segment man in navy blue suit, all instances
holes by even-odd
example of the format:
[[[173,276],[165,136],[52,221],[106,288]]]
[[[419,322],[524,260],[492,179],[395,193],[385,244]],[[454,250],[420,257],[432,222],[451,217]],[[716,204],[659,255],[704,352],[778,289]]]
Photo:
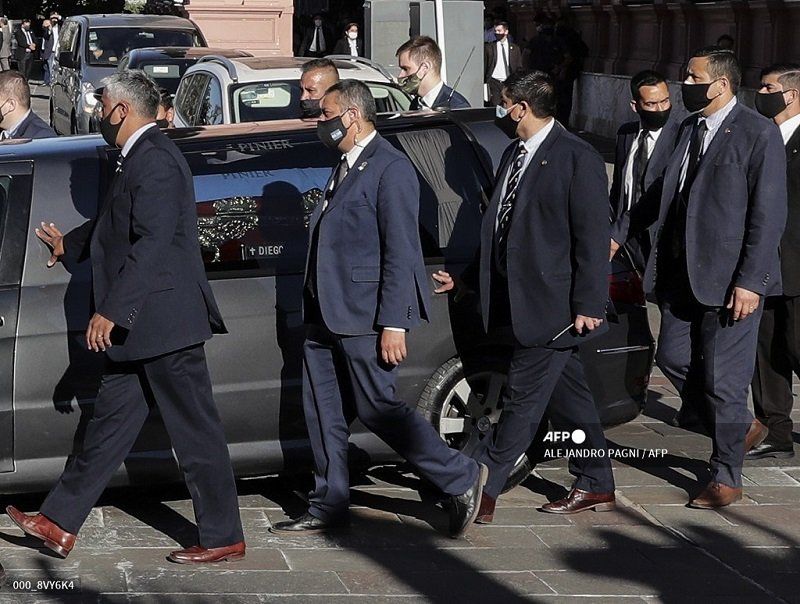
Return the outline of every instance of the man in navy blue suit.
[[[608,510],[615,506],[613,474],[598,413],[586,380],[577,344],[603,331],[608,290],[605,236],[609,233],[607,183],[604,160],[590,145],[571,134],[555,120],[556,94],[552,78],[542,71],[512,76],[503,84],[496,123],[514,142],[508,147],[500,163],[494,193],[482,221],[478,280],[468,271],[460,288],[480,289],[483,323],[487,332],[507,336],[513,349],[502,413],[494,435],[475,456],[489,467],[489,476],[477,522],[492,522],[496,500],[519,456],[528,449],[548,404],[552,422],[561,430],[582,430],[586,441],[576,440],[570,447],[583,450],[581,455],[571,455],[569,466],[577,480],[566,498],[542,506],[542,511],[569,515],[589,509]],[[453,290],[455,280],[443,270],[433,277],[442,284],[437,293]]]
[[[22,74],[16,71],[2,71],[0,75],[0,141],[10,139],[35,139],[57,137],[56,133],[37,115],[31,109],[31,95],[29,83]]]
[[[316,125],[321,141],[343,154],[326,187],[326,196],[310,218],[310,241],[304,289],[304,320],[308,327],[304,350],[303,395],[304,409],[315,461],[315,487],[309,496],[309,511],[296,520],[276,524],[271,530],[278,533],[303,533],[323,531],[348,524],[349,484],[347,456],[349,431],[343,408],[343,392],[354,404],[359,420],[416,467],[421,475],[451,497],[450,535],[461,536],[476,517],[487,469],[447,445],[427,420],[396,397],[396,367],[406,358],[405,332],[427,319],[425,297],[429,295],[418,229],[419,181],[411,162],[375,131],[376,104],[366,84],[346,79],[330,88],[321,101],[323,120]]]
[[[34,517],[9,506],[6,513],[24,532],[43,541],[45,545],[64,558],[72,551],[77,533],[104,489],[131,451],[153,405],[157,405],[193,501],[201,544],[170,553],[169,560],[178,563],[210,563],[243,558],[245,549],[235,483],[223,427],[214,400],[204,352],[204,341],[226,329],[208,283],[199,247],[192,175],[180,150],[156,127],[155,117],[159,101],[158,87],[143,72],[134,70],[119,73],[105,80],[100,128],[106,143],[121,150],[109,190],[97,216],[63,236],[55,225],[42,223],[36,234],[53,250],[48,267],[63,259],[67,266],[88,258],[91,263],[94,311],[85,335],[87,348],[108,358],[82,449],[70,462]]]
[[[670,119],[672,108],[669,89],[665,78],[655,71],[645,70],[633,76],[630,86],[632,96],[631,107],[639,119],[622,124],[617,134],[614,169],[610,197],[612,221],[620,217],[623,213],[638,203],[641,196],[663,173],[674,148],[680,124],[680,120]],[[651,232],[644,231],[628,242],[628,250],[637,269],[643,274],[651,248]]]
[[[763,308],[762,297],[781,293],[781,278],[778,248],[787,217],[786,156],[780,132],[775,124],[737,102],[736,95],[742,74],[734,53],[715,46],[699,50],[689,62],[682,90],[683,103],[693,114],[683,122],[678,141],[662,179],[645,193],[640,202],[618,220],[612,229],[611,254],[630,237],[654,225],[653,249],[644,276],[645,292],[656,294],[662,315],[657,357],[658,365],[680,393],[684,407],[695,405],[712,439],[711,480],[688,505],[699,508],[714,508],[728,505],[742,497],[741,469],[746,451],[763,442],[768,429],[752,417],[747,407],[748,388],[754,371],[758,327]]]
[[[442,57],[441,50],[433,39],[427,36],[416,36],[399,47],[396,54],[400,70],[399,77],[402,89],[413,97],[411,107],[412,111],[427,108],[434,109],[454,109],[469,108],[470,104],[465,97],[444,83],[441,78]]]

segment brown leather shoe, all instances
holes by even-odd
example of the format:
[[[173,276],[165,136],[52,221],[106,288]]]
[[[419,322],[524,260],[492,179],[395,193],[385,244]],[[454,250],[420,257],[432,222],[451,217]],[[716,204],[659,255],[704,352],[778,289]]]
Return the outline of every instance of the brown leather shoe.
[[[168,559],[173,562],[183,564],[207,564],[225,561],[233,561],[241,559],[245,557],[246,546],[244,541],[232,545],[223,547],[207,549],[200,546],[193,546],[186,549],[173,551],[169,554]]]
[[[593,509],[598,512],[609,511],[615,509],[615,496],[614,492],[606,493],[593,493],[574,488],[567,497],[560,500],[543,505],[540,510],[544,512],[558,514],[575,514],[586,510]]]
[[[766,438],[769,433],[769,431],[767,427],[757,419],[754,418],[745,436],[745,454],[762,443]]]
[[[484,492],[482,495],[478,514],[475,520],[475,523],[482,524],[488,524],[492,523],[496,504],[496,499],[488,495]]]
[[[710,482],[699,495],[689,502],[689,507],[700,509],[711,509],[726,506],[742,498],[742,488],[736,488],[717,482]]]
[[[6,507],[6,512],[12,521],[23,531],[27,534],[43,541],[44,545],[65,559],[73,548],[76,540],[76,536],[63,530],[47,518],[41,514],[29,516],[10,505]]]

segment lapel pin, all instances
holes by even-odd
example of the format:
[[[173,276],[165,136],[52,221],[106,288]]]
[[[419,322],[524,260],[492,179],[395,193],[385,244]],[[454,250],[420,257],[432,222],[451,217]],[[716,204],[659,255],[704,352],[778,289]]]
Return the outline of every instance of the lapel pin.
[[[368,163],[366,161],[359,165],[358,170],[358,171],[362,171],[367,167]]]
[[[731,129],[730,128],[726,128],[725,131],[726,135],[727,134],[731,133]]]
[[[544,166],[548,164],[547,160],[542,160],[541,165]]]

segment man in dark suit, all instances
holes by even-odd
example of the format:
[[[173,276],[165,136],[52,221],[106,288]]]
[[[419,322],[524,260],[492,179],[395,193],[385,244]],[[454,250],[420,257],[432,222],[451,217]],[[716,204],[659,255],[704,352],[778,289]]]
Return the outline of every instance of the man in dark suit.
[[[333,37],[329,29],[324,22],[321,14],[317,14],[313,16],[313,25],[306,29],[300,47],[300,56],[320,58],[332,53],[335,45]]]
[[[396,398],[396,369],[406,356],[405,332],[427,319],[427,282],[418,230],[419,182],[411,162],[375,131],[376,104],[365,83],[344,79],[329,90],[322,99],[323,119],[316,125],[322,142],[344,154],[330,180],[323,203],[318,205],[309,221],[310,240],[304,292],[304,319],[308,329],[304,346],[303,396],[305,415],[315,461],[315,488],[309,495],[309,511],[296,520],[276,524],[271,530],[277,533],[304,533],[328,530],[348,523],[349,485],[347,456],[349,431],[343,408],[343,400],[353,403],[359,420],[416,467],[421,475],[451,498],[450,535],[461,537],[476,517],[487,469],[456,450],[449,448],[430,423],[411,407]]]
[[[507,149],[500,164],[492,199],[483,217],[478,281],[484,327],[488,333],[506,334],[514,349],[499,421],[493,437],[474,456],[489,467],[489,476],[477,522],[492,521],[496,501],[516,461],[529,447],[548,404],[554,425],[567,431],[582,430],[587,440],[576,439],[573,447],[595,455],[584,454],[570,457],[570,470],[577,480],[566,498],[542,506],[542,511],[569,515],[590,509],[609,510],[615,506],[613,475],[597,410],[586,381],[577,344],[602,331],[608,294],[606,247],[602,239],[609,233],[606,201],[608,187],[604,160],[590,145],[569,133],[555,120],[556,94],[553,79],[542,71],[512,76],[502,89],[503,109],[497,125],[515,140]],[[442,284],[437,293],[452,290],[455,281],[447,272],[438,272],[433,277]],[[468,271],[464,288],[477,289]]]
[[[29,19],[22,20],[20,28],[15,31],[16,45],[17,43],[16,53],[16,57],[18,64],[18,70],[24,76],[26,80],[30,80],[35,54],[37,48],[36,41],[30,28],[31,24]]]
[[[520,48],[509,40],[509,27],[506,21],[498,21],[495,25],[495,42],[486,43],[484,47],[484,72],[485,98],[489,106],[495,106],[501,104],[501,94],[503,82],[510,76],[522,70],[522,56]]]
[[[43,84],[49,87],[51,79],[51,59],[54,53],[54,48],[57,41],[53,33],[52,26],[50,20],[46,19],[42,23],[41,55],[43,74]]]
[[[14,71],[2,71],[0,75],[0,141],[11,139],[34,139],[56,137],[56,133],[40,118],[31,110],[31,96],[30,87],[27,81],[21,73]]]
[[[656,72],[645,70],[633,76],[630,87],[632,95],[631,108],[638,115],[638,119],[621,125],[617,135],[614,167],[610,198],[612,220],[616,220],[626,211],[638,203],[640,197],[663,173],[674,148],[680,122],[669,118],[672,108],[669,91],[665,78]],[[651,232],[643,231],[629,241],[627,246],[637,270],[643,274],[651,246]]]
[[[333,51],[334,55],[348,55],[352,57],[364,57],[363,39],[359,37],[359,28],[358,23],[353,22],[349,22],[346,26],[342,37],[337,41]]]
[[[645,291],[657,295],[662,315],[657,358],[658,365],[680,393],[684,406],[703,403],[699,414],[712,438],[711,480],[689,506],[708,509],[728,505],[742,497],[741,470],[745,452],[763,441],[768,430],[748,413],[747,394],[754,367],[758,326],[763,308],[762,297],[781,292],[778,245],[787,218],[785,152],[777,126],[735,100],[742,73],[732,52],[710,46],[697,52],[689,62],[682,92],[685,107],[695,113],[683,122],[677,143],[659,187],[651,187],[642,199],[613,226],[611,248],[612,253],[631,236],[655,224],[654,246],[644,276]]]
[[[794,456],[791,413],[793,405],[792,382],[793,374],[800,374],[800,64],[773,65],[762,72],[760,88],[755,98],[757,110],[766,117],[773,120],[779,127],[786,150],[788,193],[788,220],[780,245],[781,273],[784,295],[768,297],[765,301],[764,310],[759,329],[756,365],[752,386],[755,416],[770,429],[765,441],[747,453],[746,459],[759,459],[768,457],[789,458]]]
[[[88,256],[92,264],[94,312],[86,333],[87,348],[104,353],[108,359],[81,452],[73,458],[35,516],[28,516],[9,505],[7,513],[20,528],[65,558],[72,549],[80,528],[105,487],[130,452],[149,413],[149,405],[157,405],[192,497],[199,533],[200,545],[170,553],[169,560],[180,563],[208,563],[243,558],[245,550],[234,479],[223,429],[214,401],[204,353],[204,341],[226,330],[206,277],[199,247],[192,175],[180,151],[154,124],[159,97],[157,85],[139,70],[112,75],[103,84],[101,132],[108,143],[122,148],[105,202],[97,217],[63,236],[54,225],[43,224],[35,233],[52,248],[51,267],[61,258],[68,266]]]
[[[417,110],[425,108],[438,109],[457,109],[470,107],[469,102],[459,93],[444,83],[441,78],[442,55],[437,43],[431,38],[427,36],[418,36],[411,39],[398,48],[396,54],[400,68],[399,79],[401,87],[406,93],[412,95],[412,101],[410,109]]]
[[[304,121],[311,121],[315,122],[321,120],[321,112],[320,101],[329,88],[339,82],[339,72],[334,62],[326,58],[309,60],[302,65],[300,83],[301,92],[300,103],[300,118]]]

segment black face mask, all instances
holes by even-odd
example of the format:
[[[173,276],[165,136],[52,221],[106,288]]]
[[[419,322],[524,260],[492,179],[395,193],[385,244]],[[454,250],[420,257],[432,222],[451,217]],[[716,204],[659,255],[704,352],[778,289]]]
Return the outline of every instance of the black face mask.
[[[344,126],[342,118],[344,113],[339,116],[325,121],[321,121],[317,122],[317,135],[321,142],[327,147],[333,149],[338,149],[338,145],[346,136],[348,128]]]
[[[0,124],[1,124],[8,113],[3,113],[3,108],[8,102],[8,100],[0,104]]]
[[[170,126],[169,121],[165,118],[163,119],[157,119],[155,122],[157,126],[158,127],[162,129],[169,128]]]
[[[671,112],[671,106],[669,109],[662,111],[650,111],[639,109],[637,112],[640,118],[642,128],[651,132],[659,130],[667,123]]]
[[[784,97],[784,91],[777,91],[779,92],[767,93],[762,94],[758,92],[755,96],[755,107],[758,112],[765,117],[772,119],[786,109],[786,103]]]
[[[506,109],[499,105],[496,109],[496,115],[494,121],[495,125],[505,134],[512,139],[517,138],[517,134],[516,132],[519,122],[512,118],[510,109]]]
[[[110,145],[116,147],[117,145],[116,140],[125,118],[123,118],[116,124],[112,124],[110,121],[111,117],[116,109],[121,104],[117,103],[111,110],[108,115],[101,120],[99,126],[100,132],[104,140]]]
[[[694,113],[700,111],[708,106],[714,100],[708,98],[707,95],[710,86],[713,82],[701,84],[691,84],[683,83],[681,88],[683,104],[690,113]]]
[[[307,99],[300,101],[301,117],[305,119],[316,118],[320,116],[322,112],[319,99]]]

